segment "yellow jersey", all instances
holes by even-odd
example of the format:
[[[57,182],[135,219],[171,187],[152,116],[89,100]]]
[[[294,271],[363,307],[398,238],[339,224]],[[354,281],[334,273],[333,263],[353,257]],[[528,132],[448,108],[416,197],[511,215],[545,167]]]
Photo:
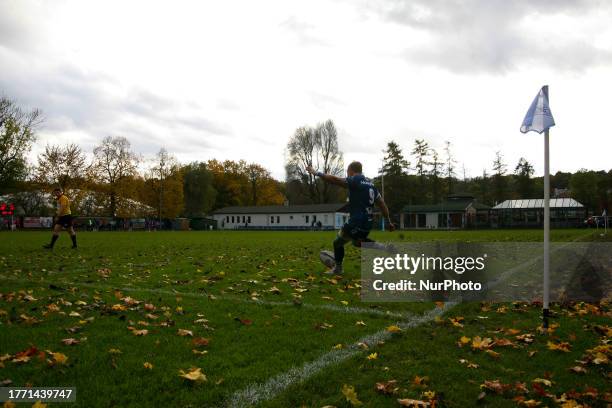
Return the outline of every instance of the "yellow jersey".
[[[65,195],[61,195],[58,199],[58,204],[57,215],[61,217],[61,216],[70,215],[71,213],[70,205],[70,201],[68,197]]]

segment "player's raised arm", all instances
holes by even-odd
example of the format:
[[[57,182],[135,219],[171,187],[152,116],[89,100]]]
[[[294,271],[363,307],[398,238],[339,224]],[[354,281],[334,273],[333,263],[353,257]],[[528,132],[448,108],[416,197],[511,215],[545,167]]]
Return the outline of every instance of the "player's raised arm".
[[[376,201],[377,204],[379,208],[380,208],[383,215],[386,219],[388,224],[388,227],[390,231],[394,231],[396,227],[394,223],[392,222],[390,218],[390,214],[387,206],[384,200],[381,195],[379,195]]]
[[[307,168],[305,169],[311,174],[317,176],[326,182],[337,185],[343,187],[348,187],[346,179],[316,171],[312,166],[305,167]]]

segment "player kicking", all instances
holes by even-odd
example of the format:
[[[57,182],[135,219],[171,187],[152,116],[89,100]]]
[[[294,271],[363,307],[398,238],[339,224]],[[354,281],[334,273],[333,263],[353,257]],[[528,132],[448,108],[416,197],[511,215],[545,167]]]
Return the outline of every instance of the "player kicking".
[[[52,238],[50,243],[42,246],[47,249],[53,249],[55,243],[59,237],[62,228],[66,229],[70,236],[73,244],[71,249],[76,249],[77,247],[76,232],[74,231],[69,198],[63,194],[62,190],[58,188],[53,190],[53,195],[58,202],[57,216],[55,219]]]
[[[361,162],[353,161],[347,168],[347,178],[342,178],[316,171],[311,165],[305,169],[310,173],[319,177],[326,182],[348,188],[349,204],[349,210],[350,216],[348,222],[342,227],[333,243],[334,251],[335,265],[333,269],[326,273],[339,275],[343,274],[344,245],[350,241],[357,247],[361,247],[362,243],[371,243],[374,248],[388,250],[387,246],[369,239],[368,235],[372,227],[372,217],[374,204],[378,205],[387,220],[390,232],[395,230],[395,225],[391,222],[388,208],[379,192],[369,179],[362,174],[362,166]]]

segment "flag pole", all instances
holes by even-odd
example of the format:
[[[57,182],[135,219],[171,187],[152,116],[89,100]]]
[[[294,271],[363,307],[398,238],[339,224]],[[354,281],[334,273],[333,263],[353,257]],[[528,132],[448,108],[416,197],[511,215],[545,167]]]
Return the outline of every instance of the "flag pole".
[[[550,187],[549,164],[549,129],[546,129],[544,136],[544,252],[543,291],[543,326],[546,330],[549,325],[548,319],[549,315],[549,280],[550,258]]]

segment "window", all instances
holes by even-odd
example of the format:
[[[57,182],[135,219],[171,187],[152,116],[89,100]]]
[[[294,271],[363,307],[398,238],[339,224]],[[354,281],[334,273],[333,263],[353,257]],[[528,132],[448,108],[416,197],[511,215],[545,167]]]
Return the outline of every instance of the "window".
[[[242,218],[242,222],[245,223],[246,221],[246,216],[243,215]]]
[[[315,215],[313,215],[313,222],[316,222],[317,220],[317,216]]]
[[[270,223],[273,224],[274,222],[274,216],[271,216],[270,219]]]
[[[293,220],[293,215],[290,215],[289,218],[291,220]]]
[[[228,222],[228,224],[230,219],[229,215],[227,216],[226,217],[226,222]]]
[[[277,223],[280,223],[280,216],[277,216]]]
[[[249,216],[247,217],[248,223],[251,223],[251,216]]]
[[[309,222],[309,215],[305,215],[305,223],[308,224]]]
[[[231,217],[231,222],[234,223],[235,221],[234,220],[234,216]]]

